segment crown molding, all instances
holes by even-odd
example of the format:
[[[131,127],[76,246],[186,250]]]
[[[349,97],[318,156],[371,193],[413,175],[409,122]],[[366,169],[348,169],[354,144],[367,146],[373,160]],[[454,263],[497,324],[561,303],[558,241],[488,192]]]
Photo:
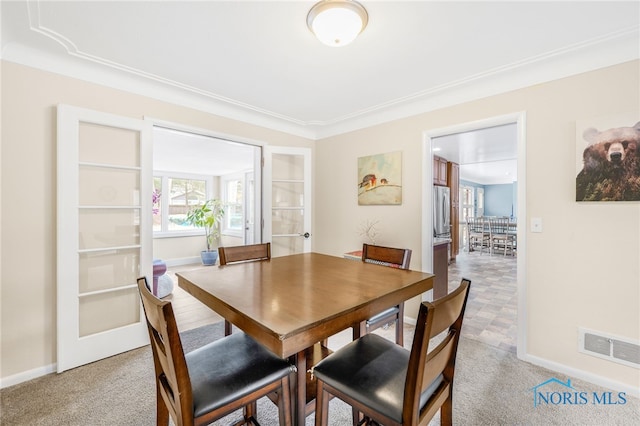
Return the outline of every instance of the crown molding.
[[[8,44],[3,50],[2,59],[24,65],[175,104],[250,124],[314,140],[321,139],[463,103],[637,59],[640,55],[640,30],[638,26],[622,29],[610,34],[500,67],[381,104],[329,121],[303,121],[262,109],[193,87],[79,51],[72,41],[40,25],[36,12],[30,11],[30,23],[33,30],[60,44],[67,54],[57,55],[13,43]]]
[[[329,137],[420,114],[512,91],[635,60],[640,59],[640,26],[620,30],[612,34],[507,65],[446,84],[352,114],[330,123],[320,123],[317,135],[318,139]]]

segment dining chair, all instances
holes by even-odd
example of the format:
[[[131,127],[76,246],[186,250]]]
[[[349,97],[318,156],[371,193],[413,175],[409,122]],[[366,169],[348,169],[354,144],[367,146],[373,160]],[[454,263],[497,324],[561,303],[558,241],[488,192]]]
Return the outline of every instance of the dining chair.
[[[267,260],[271,259],[271,247],[269,242],[263,243],[247,245],[220,247],[218,249],[219,253],[220,265],[225,265],[231,263],[246,261],[263,260]]]
[[[411,249],[394,248],[374,245],[364,243],[362,251],[362,262],[375,263],[401,269],[409,269],[412,251]],[[396,343],[401,346],[404,344],[403,334],[404,312],[404,302],[401,303],[375,315],[364,322],[361,326],[361,334],[369,333],[380,327],[395,321],[396,325]]]
[[[507,254],[507,249],[513,255],[515,255],[516,237],[517,237],[516,233],[513,233],[510,223],[510,219],[507,217],[503,217],[499,218],[490,219],[491,235],[491,246],[493,251],[497,248],[502,248],[505,257]]]
[[[270,242],[263,243],[247,245],[220,247],[218,248],[220,265],[226,265],[230,263],[235,263],[249,261],[267,260],[271,259],[271,251]],[[226,320],[224,322],[224,330],[225,336],[232,334],[232,324]]]
[[[480,250],[480,254],[482,254],[485,248],[489,249],[489,253],[491,254],[491,230],[489,221],[481,217],[476,218],[474,217],[467,218],[468,248],[469,253],[479,246]]]
[[[449,294],[432,302],[423,302],[420,308],[411,349],[407,350],[375,334],[367,334],[343,347],[317,364],[313,369],[317,388],[315,426],[327,426],[329,399],[335,396],[353,407],[353,424],[383,424],[387,426],[412,425],[426,425],[439,409],[441,425],[452,425],[453,411],[452,396],[456,356],[463,318],[471,282],[463,278],[460,286]],[[431,339],[437,336],[433,341],[436,347],[429,351]]]
[[[150,338],[155,369],[157,425],[167,426],[170,417],[176,426],[208,424],[241,408],[244,412],[242,424],[257,424],[255,418],[257,409],[256,401],[260,398],[269,395],[277,402],[279,414],[279,425],[291,426],[290,374],[296,371],[295,367],[271,352],[244,333],[237,333],[212,342],[188,353],[184,353],[171,302],[160,300],[151,293],[145,276],[137,280]]]
[[[508,234],[512,235],[513,241],[513,247],[512,254],[515,256],[517,253],[517,219],[513,217],[509,219],[508,230]]]

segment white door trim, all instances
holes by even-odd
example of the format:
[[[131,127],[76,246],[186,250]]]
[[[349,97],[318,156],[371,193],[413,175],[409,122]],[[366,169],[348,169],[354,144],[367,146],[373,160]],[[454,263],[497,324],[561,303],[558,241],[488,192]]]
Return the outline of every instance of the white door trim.
[[[422,259],[423,271],[433,272],[433,210],[432,206],[433,194],[433,162],[432,139],[437,137],[502,125],[515,123],[517,128],[517,160],[518,222],[517,237],[518,241],[517,274],[518,307],[517,324],[517,357],[524,360],[527,352],[526,340],[528,317],[526,299],[526,227],[527,221],[526,198],[526,112],[522,111],[514,113],[427,131],[423,133],[422,230]]]

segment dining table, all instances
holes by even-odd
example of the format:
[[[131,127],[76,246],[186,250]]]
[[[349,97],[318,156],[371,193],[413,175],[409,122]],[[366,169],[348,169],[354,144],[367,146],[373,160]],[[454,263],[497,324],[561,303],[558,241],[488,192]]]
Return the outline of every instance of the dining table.
[[[295,424],[304,424],[306,416],[315,410],[315,386],[311,369],[316,362],[330,353],[329,349],[319,343],[346,329],[353,329],[353,339],[359,338],[361,322],[386,309],[432,289],[434,275],[430,273],[392,268],[376,264],[354,261],[335,256],[312,252],[278,257],[267,260],[206,267],[177,273],[178,285],[225,319],[282,358],[289,359],[297,368],[292,393]]]

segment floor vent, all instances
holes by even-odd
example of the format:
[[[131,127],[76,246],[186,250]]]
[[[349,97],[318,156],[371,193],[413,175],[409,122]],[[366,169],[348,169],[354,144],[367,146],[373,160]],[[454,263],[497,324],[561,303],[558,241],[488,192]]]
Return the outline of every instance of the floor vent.
[[[579,328],[579,352],[591,355],[640,369],[640,344],[629,339],[583,328]]]

